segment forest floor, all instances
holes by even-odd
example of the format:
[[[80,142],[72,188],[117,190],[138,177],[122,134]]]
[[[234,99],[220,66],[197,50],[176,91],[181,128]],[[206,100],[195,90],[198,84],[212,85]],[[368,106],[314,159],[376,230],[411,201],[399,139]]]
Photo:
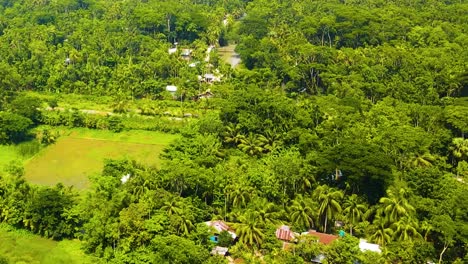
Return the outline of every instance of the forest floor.
[[[75,240],[64,240],[59,242],[37,236],[23,230],[16,230],[0,224],[0,255],[6,257],[10,263],[47,264],[57,264],[62,263],[75,264],[82,263],[86,264],[95,262],[92,257],[88,256],[80,249],[81,245],[79,241]]]
[[[158,132],[142,131],[135,130],[118,133],[114,133],[109,131],[84,129],[65,129],[65,135],[61,136],[55,143],[42,150],[25,164],[25,178],[32,183],[43,185],[54,185],[60,182],[67,186],[73,186],[78,189],[86,189],[89,185],[89,176],[101,172],[104,164],[104,160],[110,158],[128,158],[133,159],[146,165],[151,165],[159,167],[160,163],[159,156],[164,147],[177,137],[177,135],[167,134]]]

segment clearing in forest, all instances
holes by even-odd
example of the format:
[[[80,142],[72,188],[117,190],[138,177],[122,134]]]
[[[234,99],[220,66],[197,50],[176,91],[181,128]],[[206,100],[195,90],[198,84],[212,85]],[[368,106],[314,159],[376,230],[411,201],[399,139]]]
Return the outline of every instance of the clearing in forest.
[[[86,264],[91,263],[96,263],[96,260],[92,257],[86,255],[81,249],[81,243],[77,240],[64,240],[59,242],[33,235],[23,230],[15,230],[9,227],[1,225],[0,228],[0,256],[6,257],[10,263],[53,264],[65,263],[74,264],[82,263]]]
[[[177,135],[145,131],[126,131],[119,133],[114,133],[109,131],[81,129],[71,129],[67,136],[60,137],[56,143],[47,147],[26,163],[25,168],[27,180],[33,183],[43,185],[54,185],[60,182],[67,186],[73,186],[78,189],[84,189],[90,186],[88,176],[102,172],[104,160],[108,158],[126,158],[133,159],[144,164],[149,165],[159,166],[159,155],[164,147],[177,137]]]

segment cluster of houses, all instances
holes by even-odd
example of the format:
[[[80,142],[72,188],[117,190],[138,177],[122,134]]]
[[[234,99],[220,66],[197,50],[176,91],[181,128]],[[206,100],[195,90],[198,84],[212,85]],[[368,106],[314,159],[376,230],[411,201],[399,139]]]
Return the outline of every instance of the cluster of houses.
[[[211,89],[208,89],[198,94],[191,99],[195,100],[212,98],[214,95],[211,91]],[[172,85],[168,85],[167,87],[166,85],[166,91],[170,93],[175,99],[176,97],[176,93],[178,89],[177,86]]]
[[[220,82],[222,76],[219,71],[215,69],[212,74],[210,69],[209,72],[202,75],[198,75],[198,81],[210,84],[212,84],[216,82]],[[180,50],[180,56],[184,61],[191,62],[187,65],[192,68],[200,64],[200,61],[196,61],[192,62],[192,56],[193,50],[191,49],[185,48]],[[208,63],[207,67],[212,69],[213,65],[209,64],[211,51],[215,48],[212,44],[206,49],[206,55],[204,61]],[[169,48],[168,53],[171,54],[176,54],[178,51],[177,43],[175,43],[174,47]],[[177,87],[173,85],[168,85],[165,89],[173,94],[177,89]]]
[[[306,232],[299,233],[295,232],[287,225],[282,225],[276,229],[275,235],[278,240],[282,241],[284,250],[287,250],[290,245],[297,242],[299,237],[309,235],[317,240],[315,242],[326,245],[330,244],[344,235],[344,232],[339,235],[335,235],[318,232],[314,230],[310,230]],[[228,232],[234,241],[236,240],[237,236],[234,229],[225,222],[221,220],[217,220],[213,221],[209,221],[204,223],[211,228],[212,232],[211,240],[216,244],[218,236],[224,231]],[[369,243],[365,239],[360,239],[359,247],[361,251],[371,251],[381,253],[380,245]],[[211,254],[216,255],[229,256],[229,248],[219,246],[215,246],[211,252]],[[310,260],[314,263],[321,263],[326,257],[325,255],[321,254]]]

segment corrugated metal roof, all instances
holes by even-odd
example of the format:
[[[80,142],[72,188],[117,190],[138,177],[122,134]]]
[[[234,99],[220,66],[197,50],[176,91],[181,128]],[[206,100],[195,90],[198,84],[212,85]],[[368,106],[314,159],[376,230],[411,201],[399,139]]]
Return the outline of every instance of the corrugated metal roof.
[[[294,240],[295,236],[293,231],[290,230],[289,226],[286,226],[284,225],[277,229],[275,233],[277,238],[281,240],[288,241]]]
[[[320,243],[325,244],[329,244],[331,243],[338,238],[338,236],[324,233],[321,233],[314,230],[310,230],[304,234],[308,234],[317,237]]]

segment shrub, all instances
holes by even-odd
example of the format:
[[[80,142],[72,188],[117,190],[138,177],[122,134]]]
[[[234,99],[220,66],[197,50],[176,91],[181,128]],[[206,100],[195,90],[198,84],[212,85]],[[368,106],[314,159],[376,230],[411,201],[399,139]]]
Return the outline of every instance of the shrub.
[[[124,126],[123,126],[121,118],[120,118],[116,116],[110,116],[108,119],[108,126],[109,130],[110,130],[114,132],[120,132],[123,130]]]
[[[7,258],[2,256],[0,256],[0,264],[8,264],[9,262]]]
[[[230,233],[226,231],[223,231],[219,234],[218,239],[218,245],[222,247],[228,247],[232,245],[233,239]]]

